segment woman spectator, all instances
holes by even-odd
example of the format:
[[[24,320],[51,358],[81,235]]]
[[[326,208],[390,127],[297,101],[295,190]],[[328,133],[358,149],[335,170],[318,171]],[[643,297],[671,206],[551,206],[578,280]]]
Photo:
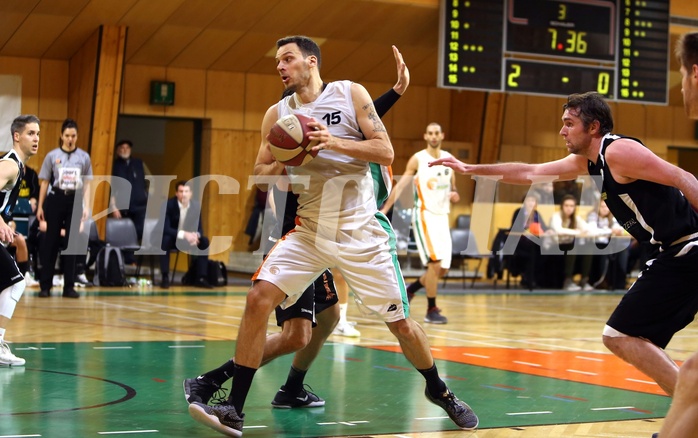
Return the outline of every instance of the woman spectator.
[[[627,247],[620,251],[609,254],[603,253],[593,256],[594,261],[593,266],[598,267],[599,277],[594,283],[595,288],[605,282],[609,289],[625,289],[629,252]],[[595,240],[596,246],[600,249],[606,248],[609,244],[612,236],[629,236],[619,224],[604,201],[601,199],[598,211],[591,211],[586,218],[591,232],[596,236]]]
[[[529,238],[531,236],[539,237],[548,229],[537,209],[539,200],[536,194],[529,193],[524,199],[522,207],[516,210],[513,215],[510,233],[524,233],[519,240],[515,251],[513,255],[510,270],[514,276],[515,274],[522,273],[521,285],[532,291],[536,286],[536,268],[541,254],[540,245]]]
[[[577,199],[572,195],[568,194],[563,196],[560,204],[560,212],[551,218],[551,227],[557,235],[559,245],[561,250],[565,252],[565,276],[563,286],[566,291],[593,290],[593,286],[588,283],[592,259],[591,254],[577,254],[574,252],[569,252],[575,247],[575,238],[586,235],[588,228],[588,223],[577,214]],[[580,271],[582,277],[579,284],[572,282],[578,258],[581,263]]]

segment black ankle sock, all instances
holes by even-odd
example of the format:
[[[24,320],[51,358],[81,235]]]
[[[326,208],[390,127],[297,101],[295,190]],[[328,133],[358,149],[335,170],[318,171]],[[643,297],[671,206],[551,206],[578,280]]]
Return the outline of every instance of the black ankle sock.
[[[286,383],[284,385],[286,392],[294,395],[299,393],[303,387],[304,380],[307,370],[299,370],[292,366],[291,367],[287,379]]]
[[[221,386],[228,380],[233,377],[235,370],[235,364],[232,358],[220,367],[205,373],[201,375]]]
[[[238,365],[235,365],[235,370],[230,395],[228,400],[230,404],[234,406],[238,415],[242,414],[245,401],[251,386],[254,375],[256,373],[257,369],[247,367]]]
[[[423,286],[419,279],[416,280],[416,281],[411,284],[407,287],[406,291],[413,294],[420,290]]]
[[[429,298],[429,297],[427,298],[428,302],[428,309],[432,309],[432,308],[436,307],[436,298]]]
[[[423,370],[417,370],[425,377],[426,381],[427,388],[432,397],[438,397],[445,392],[447,388],[445,383],[440,378],[435,363],[431,368]]]

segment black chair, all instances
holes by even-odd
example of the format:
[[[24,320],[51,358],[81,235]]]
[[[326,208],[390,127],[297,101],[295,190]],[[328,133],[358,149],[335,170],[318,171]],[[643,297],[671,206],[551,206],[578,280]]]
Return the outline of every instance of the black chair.
[[[456,223],[456,228],[459,229],[470,229],[471,219],[471,215],[467,214],[461,214],[457,216]]]
[[[127,218],[107,218],[106,225],[105,241],[107,245],[119,248],[122,253],[126,251],[134,252],[140,249],[140,244],[138,240],[137,233],[135,226],[131,219]]]
[[[136,251],[140,249],[140,243],[139,243],[135,226],[131,219],[127,218],[107,218],[106,225],[106,243],[111,246],[117,247],[123,251]]]
[[[475,282],[480,276],[479,272],[483,262],[487,257],[479,252],[475,236],[469,229],[454,228],[450,231],[452,242],[452,269],[454,261],[460,263],[462,283],[464,288],[467,275],[466,269],[468,260],[477,260],[477,266],[472,276],[471,287],[474,287]],[[444,278],[444,284],[445,286],[448,274]]]

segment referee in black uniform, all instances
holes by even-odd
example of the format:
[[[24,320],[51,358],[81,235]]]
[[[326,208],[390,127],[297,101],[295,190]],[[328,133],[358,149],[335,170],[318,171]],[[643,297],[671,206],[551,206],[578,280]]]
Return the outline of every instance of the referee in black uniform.
[[[57,256],[63,242],[68,242],[74,210],[83,221],[87,218],[88,212],[84,207],[89,205],[89,183],[92,178],[92,167],[89,153],[77,148],[78,129],[77,124],[73,119],[66,119],[61,127],[60,147],[49,152],[45,158],[39,174],[41,184],[37,214],[37,220],[46,220],[47,226],[46,234],[39,251],[41,265],[39,297],[50,297]],[[64,278],[63,297],[78,298],[79,294],[74,290],[76,254],[64,254],[62,264]],[[61,238],[61,229],[65,229],[65,236]]]

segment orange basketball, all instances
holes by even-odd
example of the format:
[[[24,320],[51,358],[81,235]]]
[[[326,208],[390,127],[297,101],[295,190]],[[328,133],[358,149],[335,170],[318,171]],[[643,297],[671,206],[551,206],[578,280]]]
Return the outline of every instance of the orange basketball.
[[[318,142],[309,140],[307,134],[313,130],[307,124],[315,119],[299,114],[290,114],[279,119],[272,127],[268,136],[271,152],[276,160],[288,166],[301,166],[306,164],[312,160],[318,153],[311,150]]]

